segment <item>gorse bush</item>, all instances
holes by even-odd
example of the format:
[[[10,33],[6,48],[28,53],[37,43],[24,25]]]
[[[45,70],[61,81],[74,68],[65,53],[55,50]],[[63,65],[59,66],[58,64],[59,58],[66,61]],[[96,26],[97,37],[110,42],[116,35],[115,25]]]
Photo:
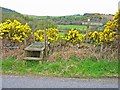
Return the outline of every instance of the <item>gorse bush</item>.
[[[72,29],[67,32],[69,33],[67,33],[63,36],[63,40],[64,40],[68,42],[76,44],[79,43],[83,42],[85,40],[86,34],[80,34],[78,30],[77,30]]]
[[[44,40],[44,31],[42,30],[38,30],[34,32],[35,40],[38,41],[43,42]]]
[[[47,36],[48,42],[56,42],[59,38],[59,36],[58,31],[59,33],[58,29],[52,28],[48,28],[47,31]]]
[[[118,33],[120,29],[119,20],[120,22],[120,9],[115,15],[113,18],[113,21],[109,21],[105,24],[104,29],[104,31],[102,32],[98,32],[96,31],[87,33],[89,34],[89,39],[92,40],[97,44],[101,44],[102,43],[107,44],[108,43],[112,43],[119,38],[120,38],[120,34],[118,34]]]
[[[50,28],[46,29],[46,35],[48,42],[52,42],[50,43],[56,42],[59,38],[58,29],[54,28]],[[43,42],[44,40],[44,30],[38,30],[34,32],[35,40],[39,42]]]
[[[8,40],[12,41],[16,41],[21,42],[26,39],[29,35],[30,33],[31,35],[31,29],[27,23],[25,25],[16,20],[12,21],[10,20],[8,20],[0,24],[0,38],[3,39],[7,38]]]
[[[117,40],[119,37],[120,39],[120,34],[118,34],[118,32],[120,29],[119,20],[120,22],[120,10],[114,15],[113,20],[114,21],[109,21],[106,23],[104,27],[104,31],[99,31],[101,32],[96,31],[92,32],[89,32],[85,34],[82,34],[77,30],[72,29],[70,30],[66,33],[64,33],[61,37],[59,34],[59,30],[55,28],[46,27],[42,30],[39,30],[39,29],[33,32],[35,39],[35,41],[42,42],[44,41],[44,29],[47,28],[46,31],[46,33],[47,41],[52,43],[56,42],[60,40],[74,44],[79,44],[85,42],[86,42],[86,37],[88,37],[90,42],[94,42],[96,45],[100,45],[101,43],[106,44],[111,44]],[[8,20],[0,24],[0,38],[3,39],[7,38],[7,39],[11,41],[15,41],[22,42],[23,41],[31,35],[32,33],[31,29],[27,23],[25,25],[16,20],[12,21],[10,20]],[[47,24],[48,26],[50,25],[48,24]]]

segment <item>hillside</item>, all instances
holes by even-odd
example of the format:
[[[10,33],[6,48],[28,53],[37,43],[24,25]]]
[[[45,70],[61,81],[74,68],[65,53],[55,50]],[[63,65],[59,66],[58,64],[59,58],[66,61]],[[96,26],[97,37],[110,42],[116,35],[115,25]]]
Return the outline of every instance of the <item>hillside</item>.
[[[114,15],[108,15],[96,13],[85,13],[84,15],[76,14],[72,15],[60,16],[42,16],[28,15],[24,15],[17,12],[13,10],[1,7],[0,6],[0,10],[2,10],[2,14],[0,11],[0,15],[2,15],[2,22],[7,21],[5,20],[9,19],[13,20],[16,19],[21,22],[24,23],[28,23],[32,29],[33,30],[42,29],[50,27],[56,28],[58,24],[58,28],[61,29],[62,29],[65,27],[59,28],[60,25],[86,25],[86,27],[89,23],[88,24],[88,19],[90,19],[90,24],[92,25],[92,29],[94,29],[94,30],[98,28],[99,28],[100,25],[101,28],[105,28],[103,26],[107,21],[112,20],[113,16]],[[46,27],[43,27],[44,26]]]
[[[90,20],[90,22],[97,23],[101,23],[105,24],[108,20],[112,20],[113,16],[113,15],[98,14],[94,13],[93,14],[89,13],[85,13],[84,15],[77,14],[73,15],[61,16],[42,16],[28,15],[27,16],[33,19],[42,20],[53,20],[56,24],[61,25],[80,25],[84,22],[87,22],[89,18]]]
[[[23,23],[25,23],[27,20],[28,19],[27,16],[25,16],[13,10],[2,7],[0,7],[0,10],[3,12],[0,12],[0,13],[2,16],[2,22],[6,21],[7,19],[11,19],[12,20],[16,19]]]
[[[0,7],[1,10],[2,8],[2,13],[15,13],[13,14],[17,13],[19,12],[17,12],[13,10],[2,7]],[[21,13],[19,13],[19,14],[20,14]]]
[[[33,30],[39,29],[43,29],[44,27],[43,28],[44,25],[42,24],[48,24],[49,23],[50,24],[49,27],[53,26],[51,27],[56,27],[56,23],[54,26],[54,22],[50,20],[49,21],[47,20],[41,20],[29,17],[26,15],[24,15],[13,10],[2,7],[0,7],[0,10],[2,10],[2,12],[0,12],[0,15],[2,15],[2,22],[6,21],[7,19],[14,20],[15,19],[21,22],[22,23],[28,23],[29,25],[32,29]]]

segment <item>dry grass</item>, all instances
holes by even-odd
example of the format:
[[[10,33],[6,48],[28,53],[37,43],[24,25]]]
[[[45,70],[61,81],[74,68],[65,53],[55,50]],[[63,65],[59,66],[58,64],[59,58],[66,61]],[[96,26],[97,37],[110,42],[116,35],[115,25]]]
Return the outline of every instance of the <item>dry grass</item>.
[[[58,52],[55,52],[46,59],[49,61],[54,61],[59,58],[63,58],[64,60],[68,60],[72,55],[76,55],[78,57],[82,59],[84,58],[88,58],[86,57],[90,55],[90,53],[85,50],[80,49],[76,50],[74,49],[70,49],[67,51],[62,50]]]
[[[2,58],[5,59],[9,57],[13,57],[17,59],[20,59],[24,57],[24,52],[23,47],[18,48],[14,49],[4,48],[3,47],[2,52],[1,55],[2,53]]]
[[[111,49],[110,47],[104,48],[103,52],[100,52],[100,48],[98,47],[96,47],[92,45],[81,45],[80,47],[79,45],[79,49],[77,46],[67,46],[63,47],[65,46],[61,47],[63,48],[57,47],[56,46],[54,51],[53,49],[53,53],[49,55],[49,56],[45,58],[47,61],[54,61],[58,59],[59,58],[64,58],[62,59],[67,60],[73,55],[77,56],[79,59],[84,59],[88,57],[88,56],[92,56],[96,58],[96,60],[98,60],[102,58],[107,59],[117,59],[118,51],[117,49]],[[24,50],[25,46],[23,45],[21,46],[19,47],[21,48],[13,49],[3,48],[1,54],[2,58],[5,58],[3,59],[10,57],[15,57],[16,59],[20,59],[24,57]]]
[[[96,60],[102,59],[106,59],[111,60],[117,59],[117,55],[118,51],[117,53],[118,50],[116,49],[106,48],[102,51],[104,52],[100,52],[100,48],[94,46],[90,46],[89,45],[85,46],[80,46],[82,47],[78,49],[78,47],[65,47],[61,49],[58,49],[60,50],[56,52],[52,52],[54,53],[46,58],[48,61],[54,61],[58,59],[59,58],[64,58],[62,59],[67,60],[73,55],[77,56],[79,59],[85,59],[89,57],[90,56],[92,56],[96,58]]]

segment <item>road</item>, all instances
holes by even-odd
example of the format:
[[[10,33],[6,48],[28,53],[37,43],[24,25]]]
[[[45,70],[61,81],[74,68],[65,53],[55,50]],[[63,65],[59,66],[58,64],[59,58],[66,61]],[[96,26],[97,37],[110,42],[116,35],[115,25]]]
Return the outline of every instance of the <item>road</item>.
[[[2,75],[2,88],[118,88],[118,80],[117,78],[97,79],[85,79],[69,78],[48,77],[32,76],[20,76],[6,75]]]

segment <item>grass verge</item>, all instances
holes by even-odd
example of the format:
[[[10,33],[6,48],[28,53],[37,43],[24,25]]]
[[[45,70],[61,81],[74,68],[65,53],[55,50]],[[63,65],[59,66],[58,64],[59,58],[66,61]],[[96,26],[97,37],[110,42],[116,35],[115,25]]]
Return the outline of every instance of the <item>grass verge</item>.
[[[37,61],[31,62],[32,61],[27,61],[26,65],[23,65],[21,60],[15,60],[15,59],[11,57],[7,59],[2,61],[2,73],[7,74],[16,74],[21,75],[30,74],[37,75],[52,76],[56,76],[69,77],[86,78],[93,78],[110,77],[118,77],[118,62],[119,61],[115,60],[110,61],[102,59],[98,61],[91,57],[86,58],[88,59],[81,60],[77,58],[77,57],[73,55],[67,61],[60,58],[55,62],[49,62],[43,61],[40,65]]]

